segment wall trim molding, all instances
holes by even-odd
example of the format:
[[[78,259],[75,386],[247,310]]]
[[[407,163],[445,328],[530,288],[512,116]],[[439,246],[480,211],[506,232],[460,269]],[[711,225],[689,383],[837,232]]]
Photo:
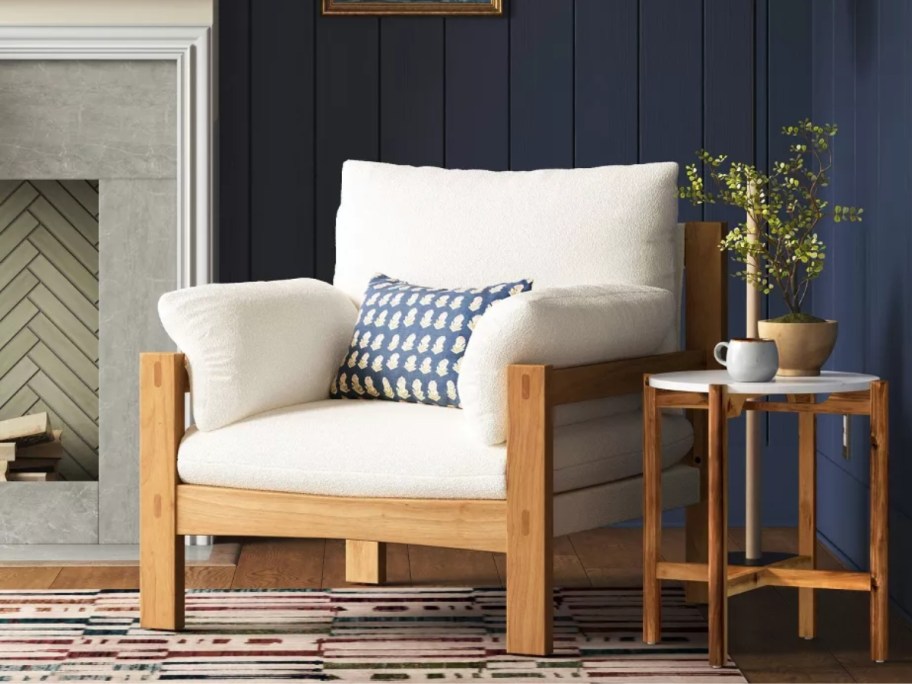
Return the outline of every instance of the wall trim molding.
[[[78,26],[1,26],[0,31],[0,60],[150,60],[173,61],[177,74],[177,179],[177,289],[213,282],[213,183],[212,165],[211,26]]]

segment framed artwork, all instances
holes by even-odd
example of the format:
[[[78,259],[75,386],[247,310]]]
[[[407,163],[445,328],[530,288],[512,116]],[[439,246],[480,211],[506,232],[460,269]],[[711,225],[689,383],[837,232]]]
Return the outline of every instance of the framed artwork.
[[[503,11],[503,0],[322,0],[322,11],[324,15],[501,15]]]

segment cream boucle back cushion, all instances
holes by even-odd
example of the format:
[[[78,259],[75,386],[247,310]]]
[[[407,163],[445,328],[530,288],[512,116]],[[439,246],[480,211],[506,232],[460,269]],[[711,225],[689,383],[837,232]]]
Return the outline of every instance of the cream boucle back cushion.
[[[676,268],[677,165],[672,162],[584,169],[501,172],[414,167],[348,160],[343,166],[341,203],[337,218],[335,284],[359,304],[369,280],[377,271],[431,287],[457,287],[467,283],[492,283],[532,278],[536,289],[617,283],[658,287],[677,293]]]
[[[330,382],[349,341],[358,311],[345,294],[326,283],[308,278],[281,281],[206,285],[167,293],[159,300],[159,315],[166,331],[189,361],[194,419],[198,429],[204,431],[215,430],[250,416],[277,408],[328,398]]]

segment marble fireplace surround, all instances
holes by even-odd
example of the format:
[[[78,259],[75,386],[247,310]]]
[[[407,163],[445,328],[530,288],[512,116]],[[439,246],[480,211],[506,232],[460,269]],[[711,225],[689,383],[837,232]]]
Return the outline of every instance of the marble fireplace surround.
[[[154,312],[158,296],[165,291],[212,281],[212,226],[210,52],[210,27],[50,27],[0,27],[0,179],[99,179],[100,331],[99,481],[93,482],[5,483],[0,486],[0,544],[135,544],[138,540],[138,352],[171,348]]]

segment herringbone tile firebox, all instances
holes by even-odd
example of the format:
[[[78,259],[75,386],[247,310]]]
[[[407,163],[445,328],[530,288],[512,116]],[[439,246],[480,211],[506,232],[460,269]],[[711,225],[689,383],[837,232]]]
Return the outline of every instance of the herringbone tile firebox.
[[[65,479],[96,479],[98,475],[98,388],[99,272],[98,185],[97,181],[67,180],[4,181],[0,181],[0,420],[46,410],[54,427],[63,430],[62,442],[67,455],[59,469]]]

